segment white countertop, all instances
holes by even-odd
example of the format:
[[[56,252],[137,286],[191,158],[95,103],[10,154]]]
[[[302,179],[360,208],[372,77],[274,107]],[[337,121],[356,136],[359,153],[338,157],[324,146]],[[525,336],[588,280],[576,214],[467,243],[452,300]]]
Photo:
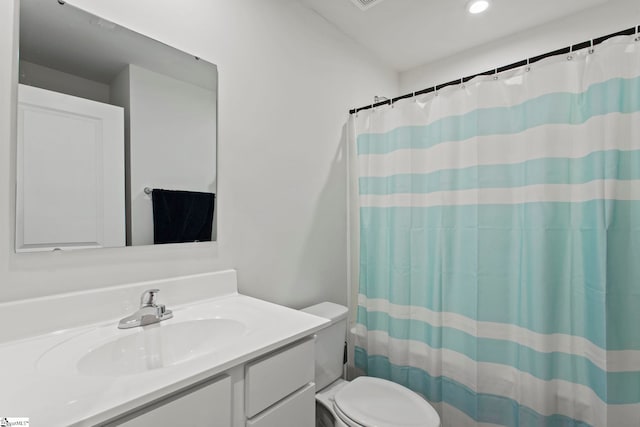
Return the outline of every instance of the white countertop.
[[[53,348],[63,348],[65,342],[100,328],[114,328],[114,334],[129,334],[141,329],[117,330],[118,318],[85,326],[73,328],[0,344],[0,417],[29,417],[31,426],[89,426],[102,422],[192,384],[225,371],[277,348],[313,334],[327,324],[328,320],[264,301],[237,294],[230,294],[198,302],[166,307],[173,310],[174,318],[153,326],[160,327],[174,323],[209,318],[225,318],[240,319],[247,327],[241,338],[210,353],[175,365],[131,375],[107,376],[79,374],[75,369],[75,362],[79,355],[73,354],[57,369],[41,364],[42,356]]]

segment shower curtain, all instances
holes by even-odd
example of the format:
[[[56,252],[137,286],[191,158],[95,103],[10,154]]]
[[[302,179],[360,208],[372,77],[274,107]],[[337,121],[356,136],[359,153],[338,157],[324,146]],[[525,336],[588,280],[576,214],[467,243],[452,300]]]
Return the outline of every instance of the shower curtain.
[[[444,426],[585,426],[640,427],[640,44],[633,36],[612,38],[599,46],[551,58],[494,76],[480,76],[462,85],[445,87],[442,91],[351,115],[357,153],[351,163],[357,182],[358,246],[353,249],[358,257],[354,365],[366,374],[398,382],[425,396],[441,414]]]

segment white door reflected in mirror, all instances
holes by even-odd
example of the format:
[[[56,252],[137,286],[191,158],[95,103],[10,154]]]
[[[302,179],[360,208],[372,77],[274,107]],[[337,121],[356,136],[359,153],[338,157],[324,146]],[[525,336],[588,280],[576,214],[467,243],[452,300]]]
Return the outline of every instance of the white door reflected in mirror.
[[[72,249],[104,247],[120,247],[125,245],[124,184],[124,116],[123,108],[20,84],[18,92],[17,162],[16,221],[16,248],[17,252],[50,250],[58,248]]]

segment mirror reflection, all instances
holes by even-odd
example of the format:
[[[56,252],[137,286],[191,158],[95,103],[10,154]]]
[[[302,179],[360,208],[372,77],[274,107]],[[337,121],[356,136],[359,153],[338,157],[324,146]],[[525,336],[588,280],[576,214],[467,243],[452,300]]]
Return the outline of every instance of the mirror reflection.
[[[56,0],[20,0],[20,49],[18,98],[16,220],[16,252],[193,242],[215,240],[216,185],[217,71],[215,65]]]

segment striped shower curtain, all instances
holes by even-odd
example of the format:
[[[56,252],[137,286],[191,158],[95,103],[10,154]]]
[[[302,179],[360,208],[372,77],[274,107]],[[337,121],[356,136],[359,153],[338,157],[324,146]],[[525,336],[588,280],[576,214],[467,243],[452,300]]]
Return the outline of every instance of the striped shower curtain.
[[[616,37],[595,48],[552,58],[494,76],[481,76],[461,86],[451,86],[421,98],[409,99],[352,116],[357,152],[355,159],[359,221],[357,316],[355,323],[355,366],[369,375],[393,380],[425,396],[441,414],[444,426],[583,426],[640,427],[640,43],[633,37]]]

